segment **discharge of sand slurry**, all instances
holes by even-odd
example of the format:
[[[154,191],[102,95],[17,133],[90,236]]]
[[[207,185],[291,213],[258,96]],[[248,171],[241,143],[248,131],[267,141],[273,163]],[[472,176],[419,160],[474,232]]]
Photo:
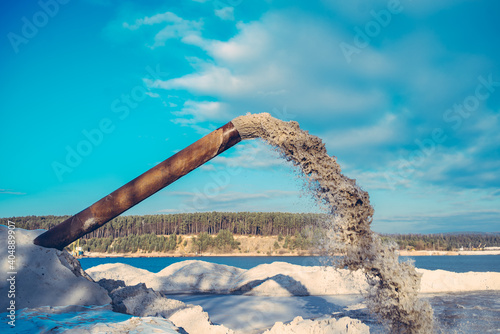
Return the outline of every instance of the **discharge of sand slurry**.
[[[371,311],[380,316],[391,328],[392,332],[405,333],[431,333],[433,329],[433,312],[429,304],[419,299],[420,276],[411,263],[400,263],[393,247],[382,244],[379,238],[370,228],[374,211],[370,203],[368,193],[360,188],[355,181],[342,174],[341,169],[335,158],[328,155],[324,144],[321,139],[302,130],[297,122],[285,122],[274,118],[267,113],[242,115],[232,121],[243,139],[260,138],[278,150],[283,158],[300,168],[309,185],[308,189],[328,214],[325,224],[332,232],[327,246],[331,252],[341,252],[345,254],[342,261],[339,265],[353,270],[362,269],[367,277],[370,287],[367,294],[367,305]]]

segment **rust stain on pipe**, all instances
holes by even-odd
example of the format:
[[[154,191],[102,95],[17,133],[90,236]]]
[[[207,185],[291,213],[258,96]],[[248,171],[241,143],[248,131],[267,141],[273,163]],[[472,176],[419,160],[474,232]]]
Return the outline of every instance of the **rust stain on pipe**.
[[[122,213],[190,172],[241,141],[241,137],[233,124],[230,122],[199,140],[131,181],[82,211],[42,234],[34,240],[34,244],[49,248],[56,248],[60,250],[74,241],[100,227]]]

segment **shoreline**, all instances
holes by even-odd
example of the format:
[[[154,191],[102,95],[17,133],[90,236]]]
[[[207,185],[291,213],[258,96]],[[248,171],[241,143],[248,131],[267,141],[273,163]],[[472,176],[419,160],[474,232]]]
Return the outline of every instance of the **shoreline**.
[[[457,256],[480,255],[500,255],[500,250],[494,250],[488,251],[490,250],[480,251],[441,251],[427,250],[422,251],[398,251],[400,256]]]
[[[194,257],[198,258],[209,257],[267,257],[271,256],[278,257],[288,257],[311,256],[320,256],[308,253],[304,254],[271,254],[271,255],[264,253],[205,253],[201,254],[191,253],[178,254],[174,253],[162,253],[158,252],[146,253],[105,253],[89,252],[84,255],[78,258],[113,258],[117,257],[134,258],[140,258],[163,257],[181,258],[183,257],[190,258]]]
[[[159,252],[143,253],[105,253],[89,252],[77,258],[118,258],[122,257],[129,258],[140,258],[163,257],[195,257],[199,258],[208,257],[267,257],[271,256],[276,257],[287,257],[310,256],[322,256],[308,252],[280,254],[253,253],[206,253],[202,254],[190,253],[163,253]],[[481,255],[500,255],[500,250],[490,251],[432,251],[398,251],[399,256],[458,256]]]

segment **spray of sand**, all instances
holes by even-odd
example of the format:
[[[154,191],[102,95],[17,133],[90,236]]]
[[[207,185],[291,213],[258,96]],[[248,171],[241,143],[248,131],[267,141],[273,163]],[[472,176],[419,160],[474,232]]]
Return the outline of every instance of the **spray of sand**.
[[[341,173],[341,169],[334,157],[329,156],[320,138],[311,135],[306,131],[301,130],[297,122],[284,122],[274,118],[266,113],[241,116],[232,121],[242,139],[261,138],[280,152],[284,158],[300,168],[306,177],[312,194],[327,211],[329,228],[333,233],[329,247],[332,252],[341,252],[345,255],[339,265],[353,270],[362,269],[367,277],[370,286],[367,296],[367,305],[370,310],[381,317],[391,328],[391,332],[406,333],[431,333],[433,329],[433,312],[429,304],[419,299],[420,276],[412,264],[399,262],[393,246],[384,245],[379,238],[370,228],[374,211],[370,203],[368,193],[357,186],[356,181],[347,177]]]

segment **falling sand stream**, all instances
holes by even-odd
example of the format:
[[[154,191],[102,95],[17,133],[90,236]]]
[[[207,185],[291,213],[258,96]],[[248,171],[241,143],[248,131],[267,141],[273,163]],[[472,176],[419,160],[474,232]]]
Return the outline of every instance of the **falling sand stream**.
[[[362,269],[369,283],[369,288],[366,294],[367,304],[370,311],[378,315],[390,328],[391,332],[404,333],[433,333],[433,311],[428,303],[419,299],[420,277],[411,263],[399,262],[394,246],[382,244],[381,240],[370,228],[374,211],[370,203],[368,193],[360,188],[355,181],[343,175],[335,158],[328,155],[324,144],[320,138],[311,135],[306,131],[301,130],[297,122],[285,122],[274,118],[265,112],[261,114],[250,114],[236,118],[232,122],[243,139],[261,138],[270,145],[276,148],[283,158],[300,168],[308,182],[310,191],[313,196],[328,213],[326,224],[332,234],[328,245],[330,252],[343,254],[342,261],[337,265],[354,270]]]

